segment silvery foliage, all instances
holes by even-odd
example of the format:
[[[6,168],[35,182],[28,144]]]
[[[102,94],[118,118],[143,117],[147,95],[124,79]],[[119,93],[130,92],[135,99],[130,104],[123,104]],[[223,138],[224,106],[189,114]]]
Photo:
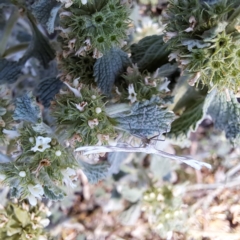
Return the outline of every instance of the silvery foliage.
[[[75,149],[76,152],[81,151],[85,154],[98,154],[104,152],[109,152],[108,158],[108,162],[100,162],[96,164],[90,164],[86,162],[78,161],[80,166],[90,182],[95,183],[105,178],[111,173],[118,173],[119,164],[129,152],[153,154],[185,163],[197,169],[201,169],[204,166],[210,168],[209,164],[200,162],[188,157],[181,157],[166,153],[157,149],[150,143],[150,138],[154,136],[158,137],[165,133],[169,132],[173,121],[176,121],[177,129],[173,134],[178,135],[180,131],[187,133],[192,130],[196,129],[200,122],[206,115],[206,113],[210,115],[218,128],[226,132],[226,136],[232,140],[239,136],[239,111],[238,102],[232,93],[230,102],[225,101],[224,95],[217,95],[208,102],[210,94],[204,96],[202,100],[197,104],[186,109],[183,115],[176,119],[174,113],[168,110],[163,101],[160,97],[155,96],[148,100],[134,103],[129,111],[109,116],[116,121],[116,129],[124,131],[143,140],[148,140],[142,146],[136,147],[126,145],[106,146],[83,146]],[[36,58],[43,67],[47,68],[50,62],[55,58],[56,54],[47,37],[38,28],[34,19],[29,15],[29,22],[32,32],[32,39],[24,55],[17,61],[10,60],[3,58],[0,59],[0,84],[11,84],[17,81],[26,62],[32,57]],[[148,70],[152,72],[159,68],[159,77],[167,77],[175,73],[176,67],[167,63],[168,51],[164,45],[162,37],[154,35],[146,38],[131,47],[132,59],[133,63],[138,64],[141,71]],[[106,96],[111,96],[114,85],[131,63],[126,52],[119,48],[112,48],[101,57],[103,58],[98,58],[94,66],[94,74],[97,85]],[[38,0],[28,6],[37,21],[51,33],[54,31],[54,23],[57,19],[58,11],[61,5],[54,1]],[[29,93],[15,99],[15,107],[13,119],[17,121],[24,121],[34,123],[38,121],[40,114],[40,110]],[[51,102],[62,87],[62,82],[58,79],[57,75],[42,79],[35,87],[36,94],[40,102],[45,108],[49,107]],[[50,186],[44,191],[52,199],[57,199],[62,198],[64,194],[45,176],[42,176]],[[193,41],[189,42],[183,41],[183,45],[187,45],[190,51],[197,46],[199,48],[206,47],[206,43],[197,41]],[[1,161],[8,161],[7,157],[0,155]],[[216,1],[207,0],[207,4],[214,4]],[[118,154],[122,152],[126,155]]]

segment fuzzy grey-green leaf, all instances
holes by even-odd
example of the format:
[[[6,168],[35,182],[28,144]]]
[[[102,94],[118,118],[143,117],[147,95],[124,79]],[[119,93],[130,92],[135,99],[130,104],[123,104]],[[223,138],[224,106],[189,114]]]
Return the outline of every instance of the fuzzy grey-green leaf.
[[[133,44],[131,47],[131,56],[133,63],[136,63],[139,68],[140,71],[148,70],[149,72],[153,72],[164,64],[168,62],[168,55],[171,53],[169,52],[167,43],[164,43],[163,38],[162,36],[157,35],[154,35],[143,38],[138,44]]]
[[[82,168],[82,169],[84,173],[87,177],[89,182],[92,184],[94,184],[106,178],[108,175],[109,168],[110,166],[108,162],[102,162],[95,164],[90,164],[86,162],[79,160],[79,163]]]
[[[112,88],[116,79],[122,74],[124,70],[130,63],[127,53],[118,48],[111,48],[110,50],[103,55],[103,57],[99,58],[96,62],[94,66],[94,76],[98,86],[104,94],[108,95],[109,97],[111,94]]]
[[[60,10],[61,5],[60,3],[54,0],[37,0],[39,1],[35,1],[34,4],[31,5],[31,9],[33,14],[38,21],[40,23],[44,26],[48,28],[47,29],[50,34],[54,32],[54,24],[59,8]]]
[[[6,59],[0,59],[0,84],[11,84],[17,81],[18,78],[21,73],[21,70],[23,66],[22,62],[18,62],[10,61]]]
[[[55,58],[55,51],[50,44],[49,40],[43,35],[36,25],[33,19],[31,18],[33,18],[29,13],[29,18],[31,25],[33,36],[32,40],[23,58],[26,60],[32,57],[34,57],[38,59],[45,69],[46,68],[48,67],[48,63]]]
[[[46,108],[50,106],[50,101],[53,100],[54,96],[58,93],[61,88],[63,84],[63,82],[59,80],[60,79],[53,77],[49,77],[51,78],[44,78],[35,89],[35,94],[38,99],[39,102]]]
[[[13,118],[15,120],[21,120],[33,123],[36,123],[40,117],[40,110],[34,99],[32,97],[30,93],[26,94],[23,95],[23,96],[16,98],[15,102],[15,106],[16,106],[14,111]]]
[[[231,99],[231,101],[227,101],[226,96],[224,93],[218,93],[214,98],[209,107],[207,113],[212,117],[215,127],[216,128],[225,131],[226,137],[233,142],[240,137],[240,105],[237,100],[234,94],[230,93]]]
[[[204,115],[203,111],[204,99],[205,98],[199,98],[196,102],[192,103],[194,104],[192,105],[186,109],[182,115],[172,123],[172,126],[170,134],[176,137],[178,137],[182,135],[187,135],[190,131],[194,131],[198,125],[199,120],[201,120]]]
[[[132,134],[140,136],[144,136],[146,137],[158,134],[159,136],[163,133],[168,132],[170,129],[171,122],[173,121],[175,116],[173,112],[160,108],[159,105],[161,101],[159,97],[152,97],[151,99],[143,102],[138,102],[133,105],[131,111],[117,114],[118,115],[113,116],[116,120],[118,122],[118,126],[123,129],[128,131]]]

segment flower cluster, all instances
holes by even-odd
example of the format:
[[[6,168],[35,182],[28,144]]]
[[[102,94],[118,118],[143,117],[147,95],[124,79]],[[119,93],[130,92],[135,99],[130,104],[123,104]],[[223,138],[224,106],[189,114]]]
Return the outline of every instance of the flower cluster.
[[[69,7],[60,13],[61,23],[61,27],[60,27],[63,46],[63,51],[66,51],[65,55],[69,54],[73,52],[78,56],[83,56],[92,51],[94,57],[97,58],[104,52],[113,46],[117,46],[122,45],[127,36],[127,31],[129,23],[129,8],[127,4],[123,3],[119,0],[96,0],[90,1],[86,4],[80,4],[84,1],[77,0]]]
[[[166,28],[165,39],[168,43],[172,52],[169,56],[169,61],[176,60],[183,73],[190,74],[189,84],[193,86],[201,83],[207,86],[209,90],[215,87],[221,90],[230,90],[236,92],[240,86],[239,78],[240,56],[239,39],[240,35],[238,29],[240,23],[239,18],[239,14],[238,5],[238,1],[234,0],[220,0],[210,5],[204,1],[194,0],[185,0],[181,1],[178,0],[174,1],[170,1],[165,18],[167,24]]]
[[[44,196],[53,200],[60,199],[64,196],[64,192],[59,187],[65,185],[71,187],[75,186],[73,182],[76,178],[76,171],[73,169],[78,165],[71,153],[59,143],[57,139],[45,129],[43,123],[40,123],[35,125],[28,124],[24,124],[23,128],[18,129],[20,135],[16,138],[17,152],[13,152],[12,157],[16,159],[10,163],[1,164],[0,168],[1,180],[6,184],[10,186],[13,196],[18,197],[27,198],[31,205],[35,206],[37,203],[37,199],[40,199]]]
[[[52,106],[53,112],[53,116],[55,117],[58,124],[59,132],[64,130],[66,139],[68,139],[69,145],[73,148],[86,145],[93,145],[99,142],[98,135],[105,135],[112,139],[115,135],[114,127],[113,123],[110,118],[106,115],[105,106],[102,95],[100,95],[98,91],[85,86],[83,91],[79,92],[80,95],[76,96],[73,92],[78,90],[68,85],[70,88],[65,92],[60,93],[56,97],[56,102]]]
[[[184,226],[183,223],[185,222],[186,216],[182,208],[182,201],[180,196],[178,192],[170,186],[165,185],[160,188],[153,188],[148,190],[144,193],[143,200],[143,205],[142,210],[147,213],[149,223],[153,226],[156,231],[160,233],[161,237],[165,238],[169,230],[178,231],[180,232],[184,230]]]
[[[7,205],[0,209],[0,235],[2,239],[34,239],[45,240],[49,239],[47,234],[43,229],[48,226],[50,222],[48,218],[51,214],[47,208],[42,204],[36,207],[32,207],[23,202],[22,204],[14,204],[8,201]]]
[[[120,85],[116,88],[116,95],[122,102],[127,101],[129,101],[132,105],[134,102],[141,101],[150,100],[152,96],[157,96],[157,95],[163,98],[167,95],[167,88],[163,89],[163,85],[165,84],[165,79],[159,76],[158,75],[158,69],[154,74],[144,73],[146,74],[141,74],[137,66],[133,64],[133,67],[128,67],[127,72],[126,74],[122,76],[124,81],[124,83]]]

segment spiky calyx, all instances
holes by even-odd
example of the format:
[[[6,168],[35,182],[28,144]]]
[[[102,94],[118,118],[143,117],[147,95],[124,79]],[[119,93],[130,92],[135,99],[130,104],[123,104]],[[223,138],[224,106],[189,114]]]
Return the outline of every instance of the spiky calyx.
[[[105,104],[103,101],[102,96],[95,90],[89,88],[85,86],[82,92],[82,97],[78,97],[74,96],[71,92],[64,94],[58,94],[56,97],[56,104],[52,105],[53,111],[53,115],[56,119],[60,131],[67,128],[67,133],[70,145],[74,148],[79,146],[88,145],[92,145],[96,144],[100,141],[99,136],[105,135],[106,139],[105,145],[107,143],[107,139],[114,137],[115,133],[113,124],[110,118],[106,115],[105,108]]]
[[[64,174],[67,169],[72,169],[78,166],[76,161],[70,152],[66,148],[62,146],[54,136],[50,136],[47,132],[41,130],[43,125],[37,123],[34,127],[30,124],[24,124],[22,128],[18,130],[20,135],[17,139],[18,149],[15,161],[0,164],[0,173],[4,178],[4,183],[10,186],[13,197],[29,198],[31,194],[28,186],[38,186],[38,188],[42,189],[41,194],[53,200],[57,200],[63,198],[64,192],[58,187],[66,183]],[[68,181],[71,185],[72,182]],[[35,200],[33,203],[36,204]]]
[[[122,76],[123,80],[120,86],[118,86],[117,90],[119,97],[122,103],[123,102],[129,101],[132,103],[137,101],[141,102],[142,101],[149,100],[154,96],[158,96],[162,98],[166,96],[165,92],[161,90],[161,87],[163,83],[164,79],[158,76],[157,71],[153,74],[149,74],[148,72],[140,73],[140,72],[137,66],[133,65],[133,67],[127,69],[127,73]]]
[[[78,55],[84,55],[90,51],[94,51],[96,58],[99,52],[103,53],[114,46],[121,46],[127,35],[127,30],[130,22],[129,17],[129,8],[127,4],[122,4],[120,0],[93,0],[84,5],[82,5],[80,0],[75,0],[73,4],[69,8],[65,9],[60,13],[61,21],[61,27],[62,31],[61,36],[62,37],[63,49],[70,52],[74,52]]]
[[[67,77],[70,81],[76,79],[76,78],[80,78],[80,82],[89,85],[94,84],[92,85],[96,85],[93,75],[93,68],[94,64],[96,61],[93,57],[89,55],[83,56],[75,56],[74,54],[70,54],[70,55],[66,57],[61,53],[58,57],[58,66],[62,71],[62,78],[64,81]]]
[[[239,75],[240,59],[240,52],[239,43],[240,35],[238,30],[240,10],[236,0],[220,0],[216,3],[210,5],[203,1],[193,0],[171,0],[167,12],[166,20],[167,24],[165,36],[165,40],[168,41],[170,48],[172,52],[169,57],[171,61],[174,57],[184,72],[193,76],[189,82],[191,85],[198,84],[200,81],[210,89],[215,87],[220,90],[224,90],[228,89],[236,92],[240,85]]]

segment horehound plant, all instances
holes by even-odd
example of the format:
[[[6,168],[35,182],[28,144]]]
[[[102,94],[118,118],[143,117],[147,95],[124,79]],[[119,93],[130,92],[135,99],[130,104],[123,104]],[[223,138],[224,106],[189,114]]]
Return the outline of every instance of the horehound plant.
[[[163,138],[174,140],[188,136],[207,115],[211,116],[217,129],[224,130],[228,139],[234,143],[238,143],[240,130],[239,117],[239,106],[237,99],[240,82],[239,78],[240,54],[239,42],[240,8],[237,0],[202,1],[194,0],[171,0],[164,16],[165,29],[162,35],[147,36],[136,44],[131,45],[131,35],[135,29],[130,19],[132,1],[122,0],[87,0],[52,1],[40,0],[33,3],[27,0],[13,1],[9,3],[0,3],[0,8],[12,13],[5,25],[0,50],[0,97],[0,141],[3,147],[8,146],[1,155],[0,176],[4,184],[10,186],[11,196],[22,199],[28,199],[31,205],[37,205],[37,199],[44,197],[53,200],[63,199],[65,193],[61,186],[74,187],[78,168],[82,169],[90,182],[97,182],[107,177],[114,161],[100,160],[109,152],[138,152],[157,155],[185,163],[197,169],[204,167],[212,168],[208,163],[201,162],[189,157],[178,156],[161,151],[152,143]],[[15,22],[29,31],[25,37],[27,44],[10,35]],[[27,82],[30,77],[34,80],[34,90],[32,94],[25,88],[20,92],[21,83]],[[57,36],[52,41],[38,28],[37,23],[41,24],[49,33],[55,32]],[[8,47],[7,38],[11,40]],[[10,58],[15,54],[17,58]]]

